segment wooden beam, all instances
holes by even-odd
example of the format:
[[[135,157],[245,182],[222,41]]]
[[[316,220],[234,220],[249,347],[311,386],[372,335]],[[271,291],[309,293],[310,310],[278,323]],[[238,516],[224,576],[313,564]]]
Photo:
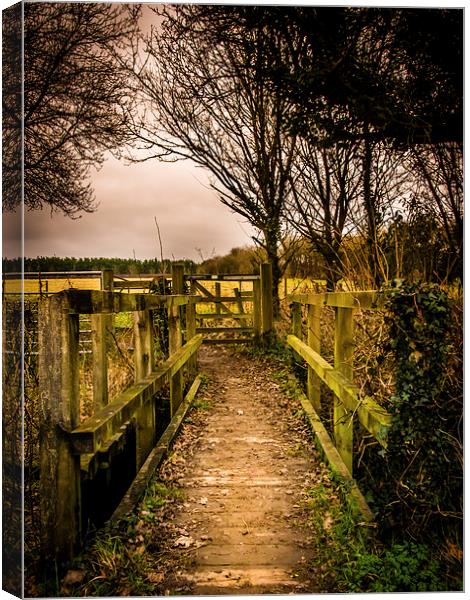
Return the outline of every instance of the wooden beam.
[[[307,310],[307,345],[320,356],[321,346],[321,307],[313,305],[308,305]],[[307,381],[307,395],[315,410],[315,411],[320,412],[321,406],[321,390],[320,379],[311,366],[308,366]]]
[[[387,432],[391,425],[392,419],[391,415],[371,398],[360,396],[358,387],[346,379],[343,375],[339,373],[317,353],[306,344],[294,336],[290,335],[286,337],[288,344],[314,369],[317,375],[321,378],[343,403],[349,411],[355,412],[360,422],[374,437],[383,447],[387,448]]]
[[[39,499],[41,514],[41,556],[47,561],[57,560],[64,562],[71,559],[80,542],[81,535],[80,512],[80,464],[79,457],[73,454],[67,433],[75,428],[80,420],[79,403],[79,316],[69,314],[70,307],[66,296],[59,294],[43,299],[39,302],[38,326],[39,346],[38,368],[39,374],[39,394],[42,416],[39,435],[40,445],[40,470]]]
[[[253,325],[255,337],[259,341],[261,334],[261,285],[259,279],[253,281]]]
[[[107,319],[108,315],[93,314],[90,316],[91,324],[91,333],[93,366],[93,404],[95,412],[108,403],[108,377],[107,340],[108,336],[107,323]]]
[[[70,289],[55,295],[60,295],[69,298],[69,311],[73,313],[88,314],[130,312],[141,310],[153,309],[163,306],[181,306],[190,303],[198,303],[199,297],[184,295],[170,296],[151,294],[125,294],[112,292],[93,290],[84,290]]]
[[[296,294],[288,296],[289,302],[299,302],[303,304],[310,304],[318,306],[327,306],[343,308],[358,308],[372,310],[376,309],[379,310],[384,308],[386,299],[385,295],[376,291],[359,291],[355,292],[333,292],[314,294]]]
[[[142,406],[152,398],[159,389],[167,382],[169,378],[176,373],[197,350],[201,344],[203,339],[201,335],[197,335],[181,348],[146,378],[130,387],[123,392],[111,403],[86,420],[70,433],[74,450],[77,454],[97,452],[102,445],[118,431],[122,424],[129,420],[136,412]]]
[[[232,314],[232,312],[224,303],[217,299],[217,290],[215,295],[208,290],[197,281],[193,280],[194,285],[196,289],[200,291],[207,299],[209,301],[216,304],[216,314],[220,314],[221,310],[229,314]],[[217,284],[219,287],[219,298],[220,296],[220,283],[216,284],[216,291],[217,289]]]
[[[151,310],[134,312],[134,350],[135,382],[137,383],[151,374],[154,369],[155,356],[154,351],[153,318]],[[136,417],[136,465],[137,471],[140,467],[155,443],[155,409],[154,402],[151,401],[143,405],[137,412]]]
[[[110,519],[112,522],[120,519],[133,509],[143,494],[154,473],[170,450],[171,444],[195,398],[202,380],[201,376],[197,376],[193,382],[186,396],[159,440],[156,446],[151,452],[118,506],[115,510]]]
[[[322,423],[320,418],[309,400],[301,393],[300,398],[301,404],[310,426],[318,442],[319,449],[325,457],[331,469],[335,475],[339,475],[342,480],[346,482],[349,493],[352,500],[351,504],[353,510],[357,510],[362,516],[365,522],[364,524],[370,527],[376,527],[374,520],[373,514],[364,497],[350,473]]]
[[[236,296],[232,297],[233,296],[221,296],[219,300],[223,303],[237,303],[237,305],[239,301]],[[206,297],[201,297],[199,301],[200,304],[211,304],[215,303],[213,299]],[[242,294],[242,302],[252,302],[254,299],[253,295],[250,292],[249,295]]]
[[[336,370],[344,375],[347,380],[352,381],[353,377],[353,371],[352,362],[354,350],[354,342],[353,333],[354,329],[353,310],[352,308],[337,307],[335,317],[334,360],[334,366]],[[336,446],[351,474],[353,474],[353,435],[354,431],[353,422],[354,413],[348,410],[346,407],[335,394],[333,413],[333,427]]]

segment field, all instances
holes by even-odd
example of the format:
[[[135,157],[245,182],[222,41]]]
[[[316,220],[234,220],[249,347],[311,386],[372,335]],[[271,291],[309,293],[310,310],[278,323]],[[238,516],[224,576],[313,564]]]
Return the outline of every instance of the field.
[[[41,277],[41,279],[24,279],[24,294],[56,293],[68,289],[87,289],[96,290],[100,289],[100,277],[79,278],[72,277],[54,278]],[[283,299],[288,294],[304,292],[308,290],[315,290],[316,287],[322,286],[324,282],[320,280],[315,280],[294,278],[283,279],[279,287],[280,298]],[[232,281],[221,281],[221,294],[224,296],[232,295],[234,287],[239,287],[240,291],[245,292],[252,291],[252,283],[249,281],[238,282]],[[9,294],[20,294],[22,290],[22,283],[21,279],[4,279],[3,284],[3,292]],[[212,293],[215,293],[215,281],[210,280],[201,283]],[[126,280],[131,282],[140,281],[140,277],[127,277]],[[131,291],[137,293],[145,291],[144,289],[133,288]],[[126,294],[128,289],[123,289]],[[119,279],[115,284],[119,285]]]

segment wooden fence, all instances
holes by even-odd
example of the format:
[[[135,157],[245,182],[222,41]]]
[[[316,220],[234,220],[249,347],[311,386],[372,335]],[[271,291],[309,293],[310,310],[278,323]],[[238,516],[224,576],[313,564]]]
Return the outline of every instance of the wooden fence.
[[[305,407],[322,445],[326,451],[328,459],[341,474],[352,481],[353,469],[353,422],[356,417],[361,424],[383,447],[387,447],[387,433],[391,423],[391,416],[371,398],[366,396],[361,396],[358,388],[353,382],[354,328],[354,312],[359,309],[364,310],[371,310],[383,308],[383,297],[374,291],[362,291],[358,292],[346,292],[294,295],[290,297],[292,325],[292,334],[287,337],[287,342],[299,356],[308,363],[307,394],[309,405]],[[334,364],[329,364],[321,355],[320,338],[322,311],[324,306],[335,307]],[[322,381],[334,394],[333,419],[332,427],[334,442],[333,446],[319,417],[321,406],[320,384]],[[364,513],[371,517],[371,513],[357,487],[354,492],[361,505]],[[306,323],[304,335],[303,319]]]
[[[70,289],[55,294],[43,295],[39,300],[38,323],[38,346],[39,394],[41,406],[40,445],[40,500],[42,556],[46,559],[65,561],[71,558],[79,547],[90,514],[98,515],[103,522],[113,513],[123,514],[116,505],[136,482],[155,452],[161,449],[182,419],[181,409],[195,395],[199,381],[197,374],[197,351],[203,341],[203,335],[197,327],[198,317],[196,307],[204,298],[194,294],[185,294],[183,266],[174,265],[172,272],[172,295],[122,292],[124,286],[116,286],[112,271],[101,272],[101,290]],[[113,328],[113,315],[122,312],[133,312],[134,358],[135,383],[110,401],[108,393],[108,357],[109,333]],[[93,396],[93,414],[80,422],[79,332],[80,315],[89,315],[91,330]],[[263,289],[269,291],[270,265],[263,265],[260,276],[250,276],[254,291],[250,296],[242,296],[240,291],[232,298],[239,308],[244,301],[253,301],[253,333],[261,338],[273,328],[272,305],[270,297],[263,300]],[[153,311],[163,309],[168,313],[169,357],[159,366],[155,364]],[[156,439],[164,428],[158,421],[164,412],[157,394],[167,383],[169,387],[168,419],[161,439]],[[184,373],[193,381],[184,400],[183,395]],[[222,309],[226,300],[219,294],[208,299]],[[188,277],[194,291],[197,281]],[[110,500],[104,507],[103,498]]]
[[[100,290],[69,290],[41,299],[39,309],[39,370],[42,416],[40,442],[40,495],[43,557],[68,560],[80,544],[83,519],[82,492],[84,479],[91,479],[98,471],[111,473],[113,460],[119,453],[115,450],[124,443],[131,445],[131,458],[118,470],[117,477],[123,479],[135,476],[156,444],[158,406],[154,396],[168,382],[170,386],[170,417],[174,418],[183,400],[182,369],[186,369],[197,386],[195,356],[203,338],[195,332],[195,305],[199,298],[186,295],[159,296],[148,294],[124,294]],[[109,402],[107,390],[107,330],[110,316],[120,312],[132,312],[134,316],[134,351],[135,383]],[[94,414],[80,423],[78,341],[79,337],[79,317],[82,313],[92,316]],[[170,357],[157,368],[154,360],[152,311],[163,306],[168,311]],[[99,489],[115,493],[117,486],[110,484]],[[89,504],[101,499],[88,497]],[[182,316],[186,327],[183,332]]]

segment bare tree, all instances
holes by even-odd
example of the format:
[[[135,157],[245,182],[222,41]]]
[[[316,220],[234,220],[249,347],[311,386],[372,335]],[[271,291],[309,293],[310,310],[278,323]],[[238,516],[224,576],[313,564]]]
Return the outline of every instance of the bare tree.
[[[4,82],[7,92],[3,102],[4,134],[10,140],[24,128],[24,199],[27,207],[33,209],[49,206],[53,209],[72,215],[82,210],[89,211],[94,209],[92,189],[87,182],[89,166],[103,163],[105,150],[116,150],[130,138],[127,123],[128,106],[131,100],[117,57],[128,46],[129,40],[137,31],[139,9],[131,6],[94,3],[40,3],[24,3],[24,98],[23,113],[12,83],[16,73],[7,62],[3,69]],[[14,209],[18,203],[21,166],[21,157],[8,144],[3,159],[5,208]],[[7,41],[13,48],[19,41],[10,35]]]
[[[134,66],[136,92],[146,110],[136,121],[139,138],[150,153],[147,157],[167,160],[190,159],[210,172],[212,186],[223,203],[250,222],[262,235],[255,240],[264,248],[273,268],[273,297],[278,308],[278,284],[281,276],[280,247],[283,234],[283,214],[286,198],[290,192],[290,169],[296,149],[296,137],[288,134],[282,125],[290,106],[261,76],[266,46],[272,42],[268,26],[248,30],[236,26],[235,20],[227,30],[217,29],[217,22],[205,19],[207,8],[187,5],[163,11],[164,19],[159,32],[155,32],[147,39],[144,62]]]
[[[447,251],[446,275],[450,280],[463,277],[463,237],[464,233],[463,220],[463,149],[461,144],[449,142],[415,147],[410,154],[408,165],[411,172],[420,179],[418,187],[409,204],[409,210],[413,213],[420,213],[431,217],[440,227]]]
[[[345,275],[342,248],[343,237],[351,223],[351,213],[356,210],[361,189],[361,167],[358,157],[360,145],[356,141],[328,148],[321,148],[302,139],[293,172],[292,201],[289,219],[292,225],[309,243],[312,249],[320,254],[323,258],[325,266],[328,291],[333,290],[338,280]]]

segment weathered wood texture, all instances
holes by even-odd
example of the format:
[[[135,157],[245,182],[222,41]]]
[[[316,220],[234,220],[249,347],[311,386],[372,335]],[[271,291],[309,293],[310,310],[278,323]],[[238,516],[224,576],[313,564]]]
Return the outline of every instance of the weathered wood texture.
[[[70,307],[66,297],[58,295],[40,300],[39,306],[39,371],[41,414],[40,433],[40,500],[42,556],[46,561],[57,559],[61,562],[71,559],[80,542],[80,466],[79,457],[73,454],[69,434],[79,423],[79,316],[74,314],[69,314]]]
[[[334,363],[335,369],[344,376],[347,380],[352,381],[353,377],[353,371],[352,362],[354,351],[354,330],[353,309],[349,308],[337,307],[335,317]],[[353,415],[335,394],[334,402],[333,417],[334,434],[336,446],[351,474],[353,473]]]
[[[110,521],[116,521],[125,516],[125,514],[131,511],[144,493],[146,487],[156,470],[168,453],[172,442],[196,396],[198,390],[201,383],[201,377],[197,375],[188,392],[156,446],[151,451],[135,479],[111,517]]]
[[[361,397],[358,387],[352,383],[353,377],[352,363],[354,351],[354,310],[384,308],[383,297],[374,291],[349,293],[300,294],[288,297],[293,302],[292,319],[292,335],[287,336],[287,343],[308,363],[308,376],[307,389],[309,401],[317,412],[320,408],[320,381],[324,382],[334,393],[333,428],[336,448],[351,475],[353,471],[353,419],[356,415],[363,427],[368,430],[384,448],[387,444],[387,432],[391,424],[391,416],[370,397]],[[322,306],[335,306],[334,367],[327,362],[320,356],[320,342],[321,310]],[[302,339],[298,307],[295,303],[307,305],[307,344]]]
[[[136,311],[134,314],[134,352],[135,382],[137,383],[151,374],[155,367],[153,322],[152,313],[149,309],[144,311]],[[136,414],[136,468],[138,469],[142,464],[155,443],[155,409],[153,400],[144,405]]]
[[[370,397],[361,397],[357,386],[353,384],[306,344],[291,334],[287,339],[288,344],[301,356],[305,359],[315,372],[342,401],[349,411],[354,412],[363,426],[373,435],[382,446],[386,448],[387,431],[391,423],[391,416]]]
[[[314,305],[307,305],[307,343],[310,348],[319,354],[321,353],[321,308]],[[309,364],[308,368],[307,379],[307,395],[312,405],[317,412],[319,412],[321,408],[321,390],[320,379],[313,368]]]
[[[178,372],[187,361],[198,349],[202,342],[202,335],[197,335],[172,355],[152,373],[117,396],[112,402],[79,425],[71,434],[74,451],[79,454],[95,453],[114,435],[119,432],[121,425],[131,418],[144,404],[148,402],[165,383]]]
[[[182,371],[195,356],[202,342],[202,336],[196,334],[195,306],[198,298],[181,294],[166,296],[115,293],[111,291],[68,290],[39,301],[39,369],[42,418],[40,426],[40,476],[41,548],[44,559],[66,561],[73,557],[81,542],[81,508],[80,487],[81,468],[85,477],[93,477],[118,452],[124,448],[127,429],[136,427],[136,471],[144,463],[156,442],[155,393],[170,381],[173,385],[173,415],[180,403],[174,385]],[[120,311],[134,312],[134,346],[135,384],[125,390],[109,403],[107,388],[107,318]],[[92,315],[92,333],[94,388],[94,414],[80,424],[79,381],[79,317],[81,312]],[[155,360],[152,309],[164,305],[170,313],[170,358],[155,369]],[[188,307],[186,322],[187,343],[182,347],[180,307]],[[182,286],[176,285],[177,292],[182,291]],[[194,371],[197,364],[193,359]]]
[[[169,307],[168,312],[169,348],[170,356],[178,351],[183,344],[181,311],[178,305],[173,307]],[[179,370],[170,377],[170,415],[173,416],[183,399],[183,386],[184,380],[182,371]],[[176,264],[172,266],[172,290],[174,295],[180,295],[184,293],[184,266]]]

